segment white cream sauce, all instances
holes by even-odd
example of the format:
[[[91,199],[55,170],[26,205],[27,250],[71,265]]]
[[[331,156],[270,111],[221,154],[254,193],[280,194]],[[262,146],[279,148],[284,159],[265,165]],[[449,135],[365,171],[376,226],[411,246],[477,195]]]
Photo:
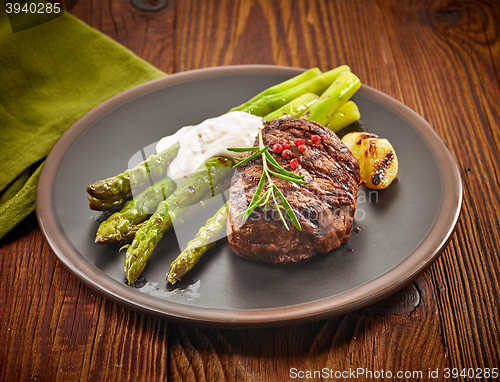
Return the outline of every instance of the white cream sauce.
[[[226,148],[235,147],[249,147],[253,145],[259,129],[263,127],[262,118],[240,111],[233,111],[214,118],[208,119],[197,125],[185,126],[172,135],[161,138],[156,147],[157,154],[177,142],[181,143],[180,148],[176,157],[169,166],[167,175],[178,184],[191,174],[206,160],[214,156],[223,156],[228,158],[243,157],[246,153],[229,152]]]

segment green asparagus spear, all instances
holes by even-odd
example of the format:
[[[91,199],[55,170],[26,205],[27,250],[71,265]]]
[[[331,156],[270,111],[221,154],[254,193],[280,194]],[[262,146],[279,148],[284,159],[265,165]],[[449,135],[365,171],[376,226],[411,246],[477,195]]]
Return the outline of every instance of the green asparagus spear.
[[[126,232],[123,233],[121,241],[127,243],[131,243],[135,237],[135,235],[139,229],[140,229],[145,225],[147,221],[144,221],[138,224],[130,225],[129,225]]]
[[[176,259],[171,263],[169,272],[167,276],[167,281],[173,285],[183,277],[188,271],[192,269],[206,251],[215,245],[216,241],[220,236],[226,227],[228,206],[226,202],[216,213],[214,216],[207,220],[204,226],[200,228],[194,239],[189,242],[186,247]]]
[[[323,93],[336,79],[340,73],[350,70],[349,67],[344,65],[321,74],[309,80],[295,86],[280,93],[265,96],[241,110],[257,116],[264,116],[286,104],[296,98],[306,93],[313,93],[319,95]]]
[[[310,93],[305,93],[278,109],[262,118],[264,122],[271,122],[272,120],[286,116],[298,118],[319,98],[316,94]]]
[[[335,133],[346,127],[352,123],[360,119],[360,113],[358,108],[354,101],[350,100],[340,107],[340,108],[330,119],[326,127],[327,127]]]
[[[132,189],[143,188],[151,182],[150,176],[154,180],[159,179],[164,175],[167,167],[176,156],[180,146],[178,142],[167,149],[158,154],[152,155],[138,165],[115,176],[102,180],[96,182],[87,186],[87,191],[92,197],[103,200],[113,199],[119,197],[126,199],[130,194]]]
[[[360,87],[360,82],[359,78],[349,71],[345,71],[340,73],[334,82],[329,86],[315,103],[306,111],[302,117],[319,123],[326,126],[334,113],[344,104],[345,104]]]
[[[249,100],[241,105],[233,108],[229,111],[238,111],[242,110],[251,104],[266,96],[280,93],[321,74],[321,71],[317,68],[312,68],[296,76],[278,84],[270,87],[266,89]]]
[[[130,236],[130,233],[134,226],[144,220],[148,215],[154,211],[158,204],[172,194],[176,188],[175,182],[171,179],[167,177],[147,188],[135,198],[126,202],[122,209],[112,215],[105,221],[100,224],[96,236],[95,243],[119,242]]]
[[[176,219],[176,215],[182,213],[182,209],[201,200],[212,193],[214,195],[217,187],[221,187],[221,191],[229,186],[230,180],[230,170],[232,167],[232,161],[223,157],[213,157],[208,160],[191,176],[180,186],[165,200],[159,203],[156,211],[137,232],[131,245],[128,247],[124,267],[129,284],[133,283],[143,270],[155,247],[166,231],[171,228],[173,223]]]
[[[126,202],[126,199],[130,196],[128,195],[127,194],[126,198],[119,196],[111,198],[105,199],[98,199],[92,196],[89,196],[88,199],[89,203],[89,207],[93,210],[98,211],[105,211],[110,209],[116,207],[120,206]]]

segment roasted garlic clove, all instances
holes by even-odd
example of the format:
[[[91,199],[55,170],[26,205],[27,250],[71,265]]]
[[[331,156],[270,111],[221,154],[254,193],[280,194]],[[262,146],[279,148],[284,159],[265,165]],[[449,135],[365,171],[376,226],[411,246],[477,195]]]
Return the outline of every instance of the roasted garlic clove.
[[[389,186],[396,177],[398,170],[398,162],[395,150],[387,139],[380,138],[375,134],[359,132],[346,134],[341,140],[347,146],[359,162],[361,174],[365,185],[370,188],[375,189],[383,189]]]

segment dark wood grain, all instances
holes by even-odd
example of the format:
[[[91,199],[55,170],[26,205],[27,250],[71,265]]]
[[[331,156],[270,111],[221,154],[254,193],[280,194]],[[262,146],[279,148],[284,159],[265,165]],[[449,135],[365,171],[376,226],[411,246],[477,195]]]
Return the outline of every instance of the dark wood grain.
[[[102,1],[85,0],[72,9],[73,14],[125,46],[166,73],[230,64],[269,64],[328,69],[346,62],[366,85],[372,86],[407,104],[430,123],[446,143],[456,158],[463,180],[464,193],[463,210],[451,242],[436,263],[409,286],[389,298],[349,314],[309,324],[274,329],[230,330],[201,328],[172,323],[124,309],[87,289],[60,264],[42,235],[33,216],[0,243],[0,380],[74,381],[78,380],[185,381],[280,381],[293,379],[290,370],[356,369],[423,372],[405,380],[428,380],[428,370],[441,370],[437,380],[444,380],[444,368],[500,368],[500,215],[500,28],[500,6],[496,0],[375,0],[371,1],[329,0],[169,0],[166,8],[154,13],[137,10],[128,0]],[[359,380],[377,380],[368,376]]]

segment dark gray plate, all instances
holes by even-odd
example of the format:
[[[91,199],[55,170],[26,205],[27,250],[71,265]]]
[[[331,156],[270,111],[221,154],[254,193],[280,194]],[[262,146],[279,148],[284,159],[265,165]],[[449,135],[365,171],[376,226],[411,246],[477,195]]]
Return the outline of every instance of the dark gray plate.
[[[41,228],[55,253],[76,277],[93,289],[113,300],[136,310],[191,324],[225,326],[261,326],[284,325],[320,319],[354,310],[394,293],[420,275],[440,254],[450,237],[459,215],[462,195],[460,175],[452,155],[432,128],[414,112],[395,100],[364,85],[354,97],[363,117],[357,127],[387,137],[395,148],[399,159],[399,176],[388,189],[377,192],[361,187],[355,229],[348,244],[326,255],[320,255],[301,263],[275,266],[247,262],[234,255],[225,240],[220,241],[175,288],[167,285],[165,278],[170,263],[180,251],[174,233],[168,233],[156,249],[144,272],[144,285],[140,288],[124,285],[123,254],[118,252],[119,245],[94,245],[94,236],[103,214],[88,209],[85,189],[87,184],[123,171],[134,153],[185,125],[198,123],[207,118],[219,115],[269,86],[299,73],[302,69],[270,66],[237,66],[206,69],[172,75],[137,87],[118,95],[91,111],[71,127],[57,143],[47,159],[40,178],[37,194],[37,214]]]

